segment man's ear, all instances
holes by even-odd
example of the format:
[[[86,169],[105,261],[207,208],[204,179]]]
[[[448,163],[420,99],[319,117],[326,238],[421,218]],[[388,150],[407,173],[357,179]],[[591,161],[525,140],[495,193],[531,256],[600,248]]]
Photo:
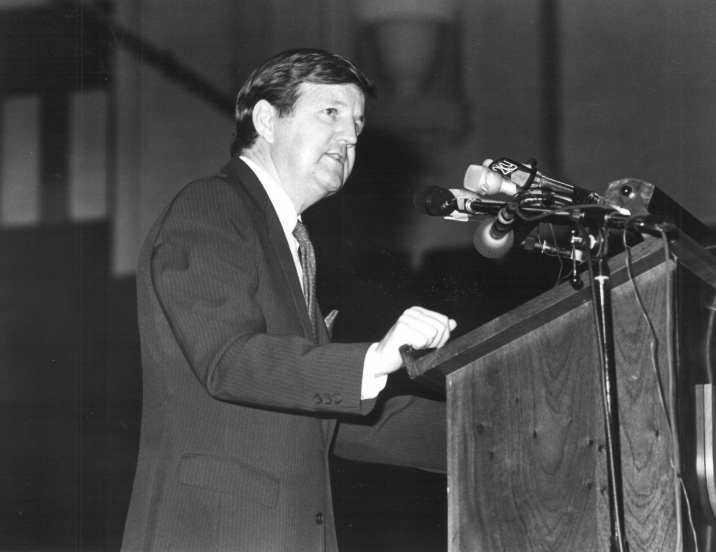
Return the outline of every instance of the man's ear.
[[[274,121],[277,116],[277,110],[267,101],[262,99],[255,104],[252,115],[253,123],[258,135],[269,143],[273,143],[274,137]]]

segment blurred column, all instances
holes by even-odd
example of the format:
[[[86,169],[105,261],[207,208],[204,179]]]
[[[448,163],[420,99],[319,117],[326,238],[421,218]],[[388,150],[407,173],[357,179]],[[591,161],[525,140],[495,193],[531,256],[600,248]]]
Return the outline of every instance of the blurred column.
[[[40,138],[40,95],[27,95],[13,98],[4,98],[0,108],[0,163],[0,224],[4,227],[34,225],[40,222],[40,164],[39,160]]]
[[[117,151],[116,174],[114,178],[116,185],[111,201],[114,211],[111,215],[114,223],[113,271],[117,274],[132,274],[136,266],[136,255],[140,248],[142,239],[141,210],[141,170],[142,158],[141,127],[142,119],[141,106],[142,68],[140,60],[122,48],[116,48],[114,81],[117,117],[116,125],[117,133],[116,147]],[[142,0],[127,0],[116,4],[115,22],[119,25],[140,34],[142,25]]]
[[[41,111],[40,149],[41,169],[40,219],[44,223],[57,223],[66,221],[69,217],[68,206],[68,174],[70,135],[69,131],[70,107],[70,91],[64,88],[56,87],[42,92]]]

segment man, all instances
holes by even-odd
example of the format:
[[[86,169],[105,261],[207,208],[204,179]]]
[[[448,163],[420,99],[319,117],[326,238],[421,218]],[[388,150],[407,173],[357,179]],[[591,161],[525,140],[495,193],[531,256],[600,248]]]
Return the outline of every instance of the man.
[[[342,188],[354,165],[356,144],[364,123],[365,95],[374,96],[374,85],[349,61],[324,51],[303,49],[280,53],[256,71],[238,94],[232,159],[217,176],[189,183],[164,210],[147,237],[138,266],[138,301],[144,377],[143,416],[139,459],[123,544],[123,551],[297,551],[336,550],[327,462],[335,432],[334,452],[353,458],[409,465],[436,470],[445,470],[445,413],[443,404],[406,397],[393,398],[380,406],[371,423],[342,423],[336,433],[339,418],[355,420],[371,412],[388,374],[402,367],[399,346],[441,347],[456,324],[442,315],[416,307],[407,310],[378,344],[333,344],[313,295],[314,263],[305,233],[293,236],[303,210]]]

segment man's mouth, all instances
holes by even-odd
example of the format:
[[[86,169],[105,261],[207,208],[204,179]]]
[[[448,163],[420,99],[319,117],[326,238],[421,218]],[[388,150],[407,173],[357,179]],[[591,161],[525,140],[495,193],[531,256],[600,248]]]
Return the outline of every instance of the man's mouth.
[[[327,153],[326,155],[331,158],[335,160],[342,165],[344,161],[344,156],[339,153]]]

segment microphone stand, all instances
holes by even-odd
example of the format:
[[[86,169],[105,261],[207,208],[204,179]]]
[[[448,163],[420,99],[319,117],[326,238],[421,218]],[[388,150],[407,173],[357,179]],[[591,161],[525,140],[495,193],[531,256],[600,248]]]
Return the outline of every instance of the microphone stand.
[[[601,367],[601,380],[607,460],[608,491],[611,533],[610,552],[629,552],[629,547],[626,537],[626,527],[624,513],[623,482],[621,460],[620,427],[617,380],[612,314],[610,270],[607,261],[607,229],[633,227],[648,231],[657,230],[671,232],[675,230],[675,226],[665,218],[649,214],[631,217],[626,220],[606,213],[602,218],[603,222],[601,237],[604,241],[597,257],[597,271],[595,275],[589,254],[589,238],[586,230],[580,222],[575,223],[585,238],[584,247],[592,285],[594,309],[598,338],[598,345]]]
[[[611,300],[611,281],[609,267],[603,250],[597,260],[597,273],[595,274],[590,259],[587,259],[592,287],[594,308],[598,339],[598,346],[601,368],[601,382],[605,431],[608,490],[611,535],[610,540],[610,552],[630,552],[626,538],[623,491],[618,397]],[[584,226],[579,225],[585,235]],[[587,237],[586,243],[588,248],[589,241]],[[584,253],[589,254],[588,250]]]
[[[671,231],[675,228],[666,219],[633,209],[634,216],[613,212],[594,212],[567,206],[554,212],[543,205],[522,208],[514,201],[500,207],[495,201],[479,199],[457,199],[453,197],[445,209],[457,208],[462,215],[454,220],[467,220],[477,214],[498,215],[491,228],[495,225],[498,235],[509,231],[517,210],[525,212],[541,212],[548,216],[538,217],[540,221],[565,222],[573,226],[573,243],[572,258],[574,262],[572,284],[577,290],[583,284],[577,273],[576,252],[580,242],[587,262],[593,298],[593,309],[597,333],[601,372],[600,376],[604,418],[610,524],[610,552],[629,552],[624,513],[623,482],[621,460],[620,425],[611,300],[611,281],[607,257],[607,229],[624,229],[630,226],[646,231],[661,230]],[[545,188],[557,188],[559,192],[565,187],[572,191],[572,201],[579,199],[586,203],[599,203],[599,197],[587,191],[546,179]],[[603,242],[596,257],[596,274],[590,256],[589,235],[585,226],[597,228]],[[536,245],[534,240],[524,240],[523,247],[565,256],[567,252],[558,246]],[[504,159],[513,169],[520,168],[529,173],[529,179],[523,190],[529,188],[537,174],[533,162],[529,168]],[[422,209],[429,214],[445,214],[442,203],[434,213],[429,209]],[[582,239],[574,235],[574,226],[579,229]],[[478,247],[478,251],[489,257],[486,253]],[[432,200],[419,203],[429,203],[432,207]]]
[[[617,380],[615,360],[611,297],[611,283],[608,265],[604,258],[599,258],[598,263],[598,273],[595,277],[597,295],[594,299],[599,319],[598,332],[600,339],[599,345],[602,350],[602,380],[604,405],[607,463],[607,471],[610,507],[611,547],[612,552],[628,552],[629,548],[626,540],[622,480],[620,432]]]
[[[621,460],[620,426],[611,298],[611,281],[607,257],[607,228],[624,228],[626,216],[612,213],[595,213],[579,209],[567,213],[567,220],[579,229],[583,240],[573,240],[573,244],[582,242],[591,282],[595,321],[597,332],[601,372],[600,377],[603,406],[607,469],[607,480],[610,520],[610,552],[629,552],[624,511],[623,482]],[[599,229],[603,242],[596,259],[596,275],[590,257],[589,236],[585,224]],[[496,230],[503,232],[509,228],[518,206],[513,202],[509,202],[499,213],[493,226],[501,225]],[[582,283],[576,273],[576,246],[572,253],[575,263],[572,285],[579,287]],[[476,202],[468,207],[468,212],[476,212]],[[553,249],[559,254],[563,253],[558,247]],[[507,214],[505,220],[500,222],[500,217]],[[487,256],[478,246],[478,251]],[[545,209],[538,207],[536,211]],[[555,215],[557,219],[563,218]]]

